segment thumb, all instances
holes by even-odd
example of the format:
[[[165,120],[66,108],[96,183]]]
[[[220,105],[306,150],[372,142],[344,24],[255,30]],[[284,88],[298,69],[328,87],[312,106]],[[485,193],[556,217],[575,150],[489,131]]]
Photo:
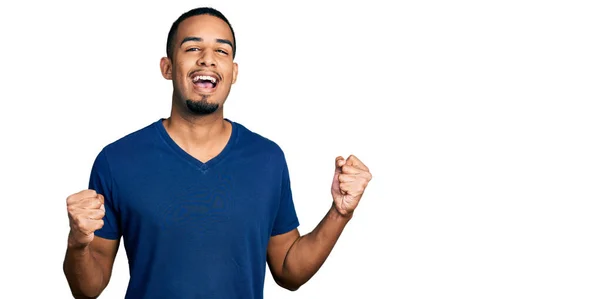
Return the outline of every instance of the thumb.
[[[346,163],[345,159],[341,156],[337,156],[335,162],[335,172],[339,173],[343,172],[342,171],[341,167]]]

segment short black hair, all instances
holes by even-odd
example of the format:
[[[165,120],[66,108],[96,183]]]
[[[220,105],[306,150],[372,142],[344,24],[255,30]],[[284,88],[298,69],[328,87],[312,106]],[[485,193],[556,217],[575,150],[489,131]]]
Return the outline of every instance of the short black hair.
[[[176,34],[179,26],[181,22],[188,18],[193,16],[204,15],[210,15],[218,18],[224,21],[229,27],[231,31],[233,38],[233,58],[235,58],[236,51],[237,45],[234,31],[230,23],[226,17],[219,11],[213,8],[209,7],[199,7],[191,10],[181,15],[172,25],[168,35],[166,49],[168,58],[172,59],[173,51],[173,45]]]

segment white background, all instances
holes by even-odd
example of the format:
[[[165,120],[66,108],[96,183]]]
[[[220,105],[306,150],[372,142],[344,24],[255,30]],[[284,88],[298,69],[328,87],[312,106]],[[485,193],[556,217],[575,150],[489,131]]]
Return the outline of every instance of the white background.
[[[374,176],[356,213],[325,265],[309,282],[294,294],[277,287],[267,273],[264,298],[600,298],[600,84],[600,9],[593,1],[371,1],[360,2],[304,1],[294,4],[254,1],[165,1],[159,3],[114,1],[92,2],[23,1],[1,4],[1,176],[0,200],[1,276],[0,298],[69,298],[70,294],[62,270],[68,227],[65,197],[86,188],[92,161],[103,146],[170,113],[171,82],[162,78],[159,69],[170,24],[182,13],[196,6],[213,5],[231,19],[238,41],[239,77],[226,104],[225,116],[277,142],[287,155],[302,234],[311,231],[328,209],[331,200],[329,191],[335,156],[355,154],[369,166]],[[111,282],[100,298],[123,298],[128,281],[127,260],[121,247]]]

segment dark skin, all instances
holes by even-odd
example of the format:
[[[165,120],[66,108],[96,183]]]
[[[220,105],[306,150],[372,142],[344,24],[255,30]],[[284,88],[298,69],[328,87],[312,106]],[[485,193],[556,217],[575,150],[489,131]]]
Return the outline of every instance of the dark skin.
[[[176,143],[191,155],[204,162],[218,155],[224,148],[231,134],[231,126],[223,117],[223,107],[232,85],[237,80],[238,66],[232,59],[232,46],[233,37],[227,24],[218,18],[207,15],[190,17],[181,23],[177,33],[172,59],[162,57],[160,66],[163,77],[174,82],[171,116],[164,121],[165,128]],[[336,157],[331,193],[333,200],[330,208],[322,220],[312,232],[302,236],[297,229],[270,238],[267,249],[267,260],[270,271],[277,284],[289,290],[296,290],[309,280],[324,263],[354,212],[371,177],[369,170],[357,157],[351,155],[347,159]],[[68,197],[67,202],[71,226],[64,266],[64,271],[75,298],[97,298],[109,283],[120,240],[111,240],[95,237],[93,232],[101,227],[104,214],[102,207],[103,197],[92,190],[84,190]],[[200,88],[192,82],[197,74],[216,77],[218,81],[215,88]],[[189,99],[206,107],[219,107],[211,113],[201,114],[190,110],[186,103]]]

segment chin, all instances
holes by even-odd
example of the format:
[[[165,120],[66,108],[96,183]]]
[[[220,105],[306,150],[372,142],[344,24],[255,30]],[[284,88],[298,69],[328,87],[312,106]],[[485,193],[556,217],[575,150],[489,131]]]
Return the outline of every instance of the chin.
[[[210,102],[205,98],[203,97],[202,99],[198,100],[194,100],[190,99],[186,100],[186,106],[189,112],[190,112],[195,115],[207,115],[211,114],[215,112],[220,108],[220,103]]]

